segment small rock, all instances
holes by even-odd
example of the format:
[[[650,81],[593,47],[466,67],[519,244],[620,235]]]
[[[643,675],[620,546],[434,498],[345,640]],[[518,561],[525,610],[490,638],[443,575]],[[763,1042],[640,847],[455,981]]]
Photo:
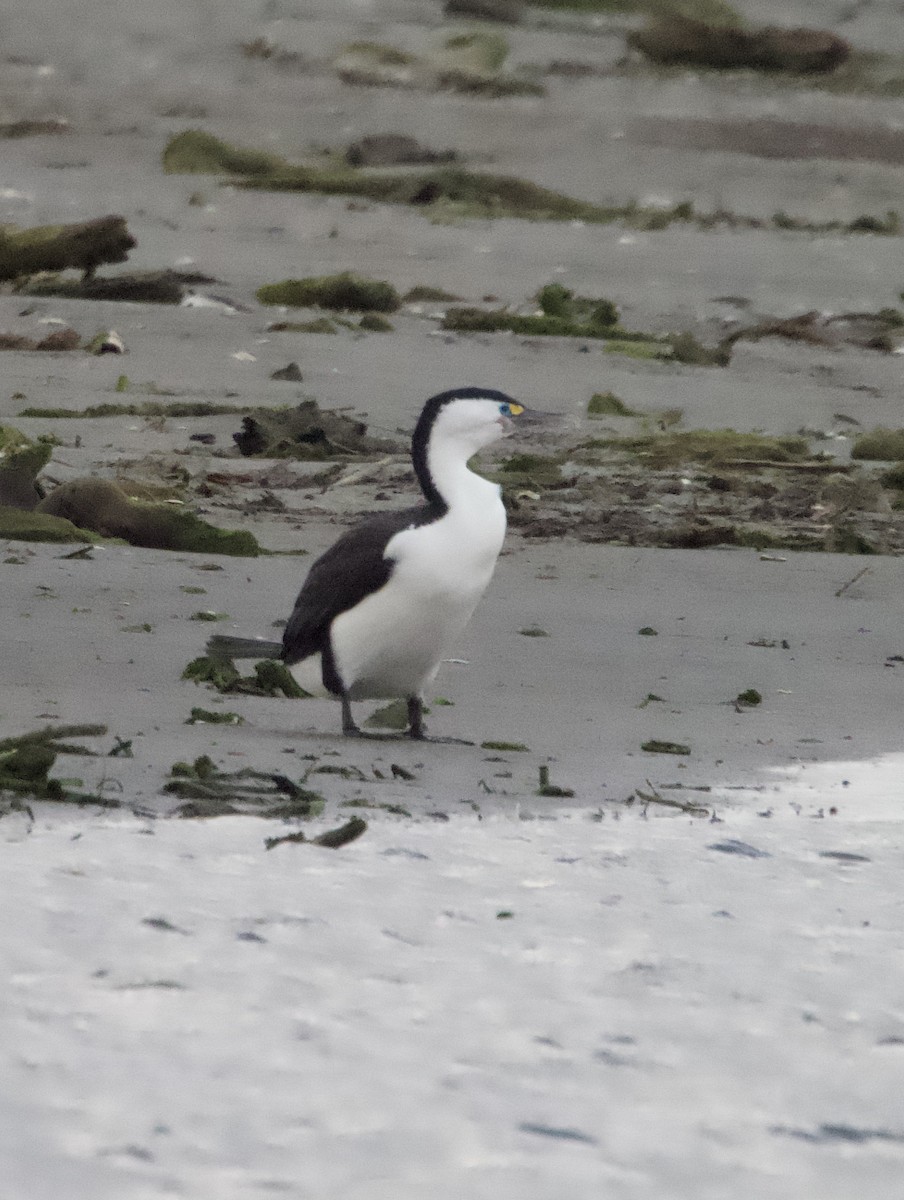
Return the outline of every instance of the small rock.
[[[446,16],[459,16],[510,23],[519,23],[523,17],[525,6],[522,0],[445,0],[443,11]]]
[[[35,349],[41,351],[68,351],[77,349],[80,344],[80,337],[74,329],[67,327],[50,333],[36,344]]]
[[[724,853],[750,858],[763,858],[772,857],[769,853],[737,839],[729,839],[725,841],[711,844],[707,848]]]
[[[421,145],[416,139],[407,135],[391,133],[366,136],[350,144],[346,151],[346,161],[353,166],[389,166],[403,164],[418,164],[451,161],[457,157],[454,151],[434,151]]]
[[[304,378],[297,362],[292,361],[284,367],[276,370],[270,375],[270,379],[293,382],[300,382]]]
[[[627,43],[656,63],[700,65],[721,69],[737,69],[742,68],[803,73],[831,72],[847,60],[852,52],[850,43],[830,31],[821,29],[765,27],[747,29],[708,24],[673,12],[653,19],[652,25],[646,29],[628,32]]]

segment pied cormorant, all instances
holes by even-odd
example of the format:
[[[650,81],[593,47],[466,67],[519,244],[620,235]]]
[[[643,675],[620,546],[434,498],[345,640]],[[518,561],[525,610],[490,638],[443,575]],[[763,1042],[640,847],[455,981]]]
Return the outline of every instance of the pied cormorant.
[[[281,658],[301,687],[313,695],[333,695],[341,700],[343,734],[364,736],[352,717],[352,700],[406,698],[411,738],[426,739],[423,693],[464,628],[491,579],[507,527],[500,487],[469,470],[468,461],[477,451],[509,433],[525,408],[500,390],[464,386],[433,396],[423,407],[412,438],[412,463],[425,500],[406,510],[381,513],[350,529],[312,565],[286,625],[282,643],[217,635],[208,643],[211,653],[236,657]]]

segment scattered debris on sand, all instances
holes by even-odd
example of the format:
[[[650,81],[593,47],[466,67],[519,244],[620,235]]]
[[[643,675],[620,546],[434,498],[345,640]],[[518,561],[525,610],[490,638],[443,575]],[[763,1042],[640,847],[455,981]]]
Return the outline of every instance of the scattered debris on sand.
[[[397,441],[369,436],[365,422],[351,417],[340,411],[322,409],[315,400],[309,399],[290,409],[258,409],[244,417],[241,431],[232,436],[242,455],[272,458],[294,458],[312,460],[322,460],[362,455],[374,455],[400,452],[402,448]]]
[[[898,350],[904,343],[904,311],[888,306],[875,312],[825,313],[814,310],[784,318],[766,318],[731,332],[721,340],[720,347],[729,352],[739,340],[757,341],[767,337],[778,337],[820,346],[836,346],[847,344],[888,353]]]
[[[363,834],[368,828],[367,823],[363,818],[353,817],[342,825],[336,828],[313,837],[308,837],[300,831],[290,834],[265,839],[265,847],[268,851],[281,844],[304,843],[329,848],[339,848],[355,840]]]
[[[391,171],[313,162],[301,166],[271,155],[263,157],[198,130],[187,130],[172,137],[163,152],[164,171],[175,173],[215,173],[231,179],[238,186],[264,190],[309,192],[355,196],[379,202],[409,205],[428,211],[445,211],[451,215],[548,220],[582,220],[601,222],[629,219],[640,211],[637,205],[609,207],[578,200],[522,179],[469,170],[453,163]]]
[[[500,464],[494,476],[502,487],[511,526],[528,538],[569,537],[610,544],[696,548],[725,545],[853,553],[904,554],[904,467],[860,468],[824,453],[816,436],[775,436],[731,430],[680,430],[669,424],[653,430],[650,417],[615,418],[622,423],[633,420],[636,432],[617,431],[561,447],[555,452],[516,455]],[[854,443],[857,456],[891,462],[904,457],[904,432],[876,430]]]
[[[264,772],[246,767],[234,772],[220,771],[206,754],[190,762],[175,762],[170,771],[170,779],[163,787],[164,794],[175,796],[185,801],[173,814],[185,818],[204,818],[242,813],[276,819],[309,818],[322,812],[325,802],[321,794],[296,783],[282,773]]]
[[[512,311],[508,308],[488,309],[472,305],[450,306],[442,317],[441,328],[458,333],[480,333],[504,331],[527,337],[565,337],[605,340],[607,351],[655,359],[667,359],[692,365],[709,366],[727,366],[731,355],[730,345],[723,342],[712,348],[706,347],[692,334],[686,331],[668,334],[654,334],[623,329],[619,323],[619,309],[610,299],[576,297],[570,290],[559,284],[549,284],[541,288],[536,298],[540,311],[526,314]]]
[[[474,305],[450,305],[440,320],[442,329],[460,333],[486,333],[504,331],[527,337],[568,337],[604,340],[606,351],[700,366],[728,366],[736,343],[774,337],[832,347],[847,344],[888,353],[904,348],[904,312],[892,306],[873,312],[825,313],[814,310],[781,318],[764,316],[752,324],[741,326],[724,335],[714,346],[706,346],[689,330],[660,334],[624,329],[619,323],[619,310],[611,300],[575,297],[570,290],[556,283],[543,286],[535,298],[540,310],[525,314],[506,307],[491,309]]]
[[[745,216],[722,208],[707,212],[697,210],[692,201],[682,200],[670,206],[644,205],[632,199],[621,204],[601,205],[575,198],[518,177],[471,170],[455,161],[397,166],[389,172],[382,164],[351,166],[343,151],[341,161],[335,153],[324,166],[323,155],[304,164],[294,164],[278,156],[259,157],[257,151],[248,151],[195,129],[173,135],[163,153],[164,169],[172,173],[218,173],[234,186],[260,190],[305,192],[354,197],[375,202],[413,206],[434,220],[485,219],[517,219],[537,221],[582,221],[602,224],[616,222],[648,232],[663,231],[675,223],[691,223],[700,228],[793,229],[816,233],[855,232],[896,235],[901,231],[895,218],[866,215],[849,222],[834,221],[814,222],[776,213],[773,218]]]
[[[548,798],[572,798],[576,795],[573,789],[560,786],[550,782],[550,774],[548,765],[542,763],[538,769],[539,785],[536,792],[537,795]]]
[[[545,94],[544,86],[526,70],[507,71],[504,67],[509,54],[508,40],[496,29],[472,28],[443,34],[438,41],[417,55],[387,43],[363,40],[352,42],[340,48],[333,61],[334,68],[342,81],[351,86],[412,88],[441,91],[453,91],[489,98],[523,95],[541,96]]]
[[[106,807],[119,807],[120,802],[98,794],[89,795],[65,786],[67,782],[50,778],[49,773],[59,754],[95,756],[97,752],[71,742],[67,739],[105,736],[108,726],[84,724],[51,726],[29,733],[0,740],[0,798],[4,792],[37,800],[47,800],[97,804]]]

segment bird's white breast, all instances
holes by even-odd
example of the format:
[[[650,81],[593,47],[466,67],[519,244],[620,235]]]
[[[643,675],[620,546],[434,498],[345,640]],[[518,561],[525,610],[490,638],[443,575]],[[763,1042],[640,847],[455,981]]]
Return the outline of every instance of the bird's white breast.
[[[386,585],[332,622],[331,639],[338,670],[352,698],[414,696],[429,682],[466,624],[491,578],[505,534],[506,519],[498,488],[477,476],[470,494],[434,523],[402,531],[391,539],[385,554],[395,565]]]

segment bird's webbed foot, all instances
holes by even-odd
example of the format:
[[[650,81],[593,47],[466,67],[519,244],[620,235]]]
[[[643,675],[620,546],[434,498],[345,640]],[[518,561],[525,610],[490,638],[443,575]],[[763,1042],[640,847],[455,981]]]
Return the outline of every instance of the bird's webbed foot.
[[[409,728],[407,734],[412,740],[441,744],[474,745],[470,740],[447,736],[429,736],[424,722],[423,701],[420,696],[408,697],[408,706]]]

